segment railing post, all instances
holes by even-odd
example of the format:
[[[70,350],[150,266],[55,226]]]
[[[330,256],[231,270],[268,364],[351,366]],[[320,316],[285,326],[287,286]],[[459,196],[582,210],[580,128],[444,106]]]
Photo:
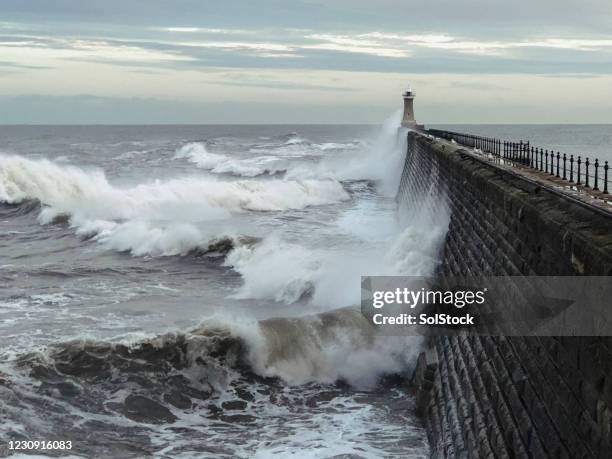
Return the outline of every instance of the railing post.
[[[562,178],[563,180],[567,180],[566,173],[566,166],[567,158],[565,152],[563,155],[563,174]]]
[[[527,160],[525,162],[526,165],[530,166],[530,160],[529,153],[530,143],[528,140],[525,145],[525,158],[523,159]]]
[[[518,143],[515,142],[514,144],[513,155],[513,161],[517,161],[516,160],[518,156]]]
[[[522,147],[522,139],[519,143],[515,143],[515,149],[514,160],[517,161],[520,159],[520,150]]]
[[[530,141],[521,140],[517,142],[505,140],[498,138],[433,129],[429,129],[425,131],[432,135],[458,143],[507,160],[511,163],[515,162],[546,173],[566,181],[597,191],[601,190],[603,194],[609,194],[609,161],[600,162],[598,158],[594,158],[594,163],[587,156],[583,162],[582,155],[567,154],[556,151],[532,146]],[[589,173],[589,169],[592,164],[595,170],[593,177]],[[599,177],[601,167],[603,171],[603,176]],[[603,186],[601,186],[600,180],[603,180]],[[573,169],[576,162],[576,170]],[[582,168],[584,163],[584,175]]]

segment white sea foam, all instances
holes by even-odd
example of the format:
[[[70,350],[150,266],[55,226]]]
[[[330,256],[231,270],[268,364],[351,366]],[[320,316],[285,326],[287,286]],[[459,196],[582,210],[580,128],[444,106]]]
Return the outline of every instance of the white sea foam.
[[[32,160],[17,156],[0,156],[0,200],[14,205],[28,199],[36,199],[60,213],[71,213],[76,211],[91,218],[128,219],[136,217],[174,220],[178,217],[193,216],[189,220],[199,221],[227,216],[227,211],[236,212],[245,210],[272,211],[303,208],[308,206],[332,203],[347,199],[348,195],[337,181],[327,180],[308,180],[296,181],[286,180],[252,181],[246,180],[227,182],[195,177],[181,178],[136,185],[130,188],[120,188],[110,185],[102,171],[88,171],[72,166],[59,166],[47,160]]]
[[[291,386],[311,382],[332,383],[341,378],[360,388],[372,388],[383,374],[401,372],[410,366],[421,347],[419,338],[377,337],[357,308],[337,308],[359,303],[361,274],[429,274],[437,264],[437,255],[447,224],[444,207],[440,207],[440,221],[414,212],[407,221],[399,221],[392,199],[380,200],[368,186],[358,191],[356,202],[333,208],[333,212],[291,212],[287,219],[261,218],[267,223],[289,225],[286,231],[273,233],[257,244],[235,244],[226,262],[242,275],[243,285],[234,295],[240,298],[260,298],[279,308],[278,316],[286,316],[285,309],[303,307],[306,316],[255,321],[229,307],[234,302],[220,303],[218,321],[246,344],[248,361],[259,375],[279,377]],[[209,226],[223,228],[225,220],[237,226],[248,211],[282,211],[341,201],[349,197],[337,180],[369,179],[377,181],[380,192],[392,196],[399,180],[403,147],[396,142],[397,126],[394,118],[379,141],[367,145],[323,143],[317,144],[292,136],[278,141],[255,159],[208,153],[203,144],[195,144],[178,155],[213,173],[247,176],[264,175],[273,169],[267,166],[282,164],[272,154],[298,159],[301,170],[288,169],[291,179],[264,178],[223,182],[208,178],[190,177],[119,187],[110,183],[102,172],[0,155],[0,201],[15,203],[35,198],[44,205],[39,218],[44,224],[64,215],[80,236],[91,238],[106,248],[141,255],[178,255],[198,247],[203,248],[225,233],[203,230]],[[232,445],[235,457],[316,457],[342,455],[385,458],[406,432],[406,424],[386,417],[388,404],[378,409],[368,401],[358,403],[359,392],[329,401],[316,401],[317,407],[295,414],[294,407],[304,407],[312,385],[297,388],[283,387],[283,397],[297,397],[287,406],[270,402],[269,396],[253,391],[255,397],[240,414],[252,415],[256,420],[247,427],[254,435],[244,435],[244,450]],[[168,449],[163,453],[178,457],[189,456],[192,443],[200,441],[192,433],[199,430],[214,441],[238,445],[223,423],[216,421],[208,425],[200,410],[171,410],[178,418],[173,430],[164,426],[152,426],[151,441]],[[106,326],[127,333],[138,328],[138,318],[125,329],[126,318],[120,315]],[[88,323],[102,324],[97,310],[66,333],[81,333]],[[39,301],[56,316],[60,297],[28,298]],[[201,376],[207,368],[196,363],[197,353],[191,353],[193,375]],[[229,385],[219,400],[206,400],[206,404],[237,398]],[[108,399],[120,403],[127,393],[118,391]],[[106,418],[78,412],[84,416],[107,422]],[[125,422],[121,427],[133,427],[133,423],[113,414]],[[403,451],[394,457],[407,457],[410,453]],[[375,442],[389,442],[379,449]],[[189,339],[188,353],[195,351]],[[295,307],[285,305],[300,301]],[[108,285],[109,292],[118,286]]]
[[[150,223],[143,221],[130,221],[119,223],[101,220],[87,220],[77,226],[76,234],[82,236],[91,237],[108,249],[123,252],[129,252],[135,256],[164,256],[183,255],[195,249],[205,249],[216,240],[205,235],[194,225],[186,223],[182,224],[171,224],[167,226],[154,226]]]
[[[322,254],[305,248],[301,246],[284,243],[277,235],[268,238],[262,243],[256,246],[241,246],[232,250],[226,259],[225,264],[232,267],[242,275],[244,282],[243,286],[235,296],[241,298],[271,299],[279,302],[292,303],[297,301],[312,288],[322,263]]]
[[[362,200],[342,215],[336,223],[338,227],[363,242],[355,246],[313,248],[284,240],[281,235],[273,234],[258,245],[233,249],[226,259],[226,264],[241,274],[244,283],[236,294],[238,298],[265,299],[291,303],[310,295],[310,303],[325,310],[359,304],[360,298],[360,277],[364,275],[401,275],[424,276],[431,275],[439,261],[439,253],[448,227],[449,212],[444,200],[437,193],[422,197],[423,203],[418,207],[398,211],[395,204],[390,205],[388,200]],[[342,168],[338,162],[322,163],[316,167],[317,174],[345,175],[351,177],[376,177],[379,189],[396,194],[402,169],[394,162],[403,161],[406,145],[397,141],[400,114],[396,113],[387,120],[374,149],[360,158],[359,167],[348,164]],[[393,167],[375,165],[379,162],[386,163],[388,157]],[[331,164],[338,169],[324,169]]]
[[[230,218],[232,214],[247,211],[280,211],[333,203],[348,199],[348,195],[339,182],[332,180],[283,180],[253,181],[245,180],[226,182],[196,177],[180,178],[135,185],[131,187],[119,188],[109,183],[103,172],[96,170],[87,171],[73,166],[62,166],[47,160],[32,160],[17,156],[0,156],[0,201],[15,204],[32,199],[39,200],[44,206],[39,215],[40,222],[44,224],[52,222],[59,216],[66,216],[81,236],[95,237],[107,247],[120,250],[130,250],[135,254],[178,254],[200,246],[215,235],[202,235],[193,225],[200,222]]]
[[[276,318],[259,321],[252,318],[240,317],[221,311],[212,318],[206,319],[198,333],[205,335],[217,327],[228,330],[247,344],[247,357],[253,369],[261,376],[280,378],[290,385],[301,385],[309,382],[330,383],[343,380],[356,387],[365,389],[373,387],[382,375],[401,372],[413,362],[420,349],[420,338],[376,336],[374,329],[358,308],[342,308],[333,311],[294,318]]]
[[[285,144],[288,145],[293,145],[305,143],[307,142],[306,140],[300,137],[296,134],[293,134],[286,140]]]
[[[377,182],[378,191],[386,196],[394,197],[397,192],[406,151],[406,130],[400,129],[401,111],[397,111],[385,121],[378,135],[369,142],[357,145],[358,149],[345,151],[340,154],[327,157],[315,164],[306,164],[290,169],[287,174],[287,178],[295,179],[314,178],[320,178],[324,177],[339,180],[371,180]]]
[[[367,246],[357,249],[352,248],[329,250],[314,250],[295,243],[285,243],[279,235],[271,235],[258,245],[237,247],[230,252],[225,263],[241,274],[244,283],[235,296],[239,298],[268,299],[288,303],[296,302],[308,294],[312,304],[322,309],[329,309],[359,304],[360,298],[360,277],[366,275],[392,276],[399,275],[426,276],[432,274],[439,261],[438,253],[444,238],[448,224],[448,215],[442,207],[438,222],[412,220],[410,225],[382,243]]]
[[[305,158],[316,159],[338,153],[353,151],[360,148],[365,144],[360,140],[355,140],[344,143],[338,142],[325,142],[321,143],[311,142],[300,137],[294,136],[281,143],[267,143],[254,146],[249,149],[250,153],[270,155],[276,157],[288,159],[297,158]]]
[[[187,159],[201,168],[219,174],[227,174],[244,177],[254,177],[266,174],[273,175],[279,172],[283,172],[287,169],[288,165],[287,161],[280,157],[268,155],[251,158],[236,158],[221,154],[213,153],[208,152],[204,143],[189,143],[180,148],[175,154],[175,158],[182,159]]]

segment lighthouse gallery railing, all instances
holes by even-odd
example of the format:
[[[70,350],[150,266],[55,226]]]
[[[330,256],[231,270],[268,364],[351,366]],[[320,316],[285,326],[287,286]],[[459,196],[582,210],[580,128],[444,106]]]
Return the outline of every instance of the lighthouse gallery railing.
[[[435,129],[427,129],[426,132],[434,136],[449,140],[453,140],[459,144],[478,149],[509,162],[523,165],[543,172],[568,182],[608,194],[610,185],[608,160],[603,163],[596,158],[592,160],[587,157],[583,159],[581,155],[576,156],[533,146],[527,141],[512,142],[495,138]]]

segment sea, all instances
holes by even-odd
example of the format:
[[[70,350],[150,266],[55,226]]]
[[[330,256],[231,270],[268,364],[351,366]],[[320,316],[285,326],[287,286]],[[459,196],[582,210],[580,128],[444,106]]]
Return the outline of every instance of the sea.
[[[395,200],[406,152],[405,130],[399,128],[400,111],[378,125],[0,126],[0,442],[0,456],[128,458],[428,458],[427,432],[414,413],[414,398],[407,383],[423,345],[419,337],[378,336],[359,311],[361,275],[430,275],[437,266],[449,219],[443,209],[435,220],[407,211]],[[434,127],[478,134],[528,140],[569,153],[592,152],[602,159],[611,158],[612,125],[455,125]],[[70,441],[71,449],[9,451],[9,440]]]

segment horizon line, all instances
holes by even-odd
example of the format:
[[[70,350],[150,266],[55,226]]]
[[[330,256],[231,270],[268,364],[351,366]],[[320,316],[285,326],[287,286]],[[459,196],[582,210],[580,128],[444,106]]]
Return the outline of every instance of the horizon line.
[[[108,127],[131,126],[372,126],[385,124],[383,120],[379,122],[347,123],[348,122],[330,123],[260,123],[199,123],[195,122],[183,123],[84,123],[0,123],[0,127],[64,127],[68,126],[73,127],[91,127],[95,126]],[[551,126],[558,125],[603,125],[612,125],[612,121],[607,122],[530,122],[526,123],[500,122],[441,122],[423,123],[423,125],[479,125],[502,126],[507,125],[520,126],[547,125]]]

